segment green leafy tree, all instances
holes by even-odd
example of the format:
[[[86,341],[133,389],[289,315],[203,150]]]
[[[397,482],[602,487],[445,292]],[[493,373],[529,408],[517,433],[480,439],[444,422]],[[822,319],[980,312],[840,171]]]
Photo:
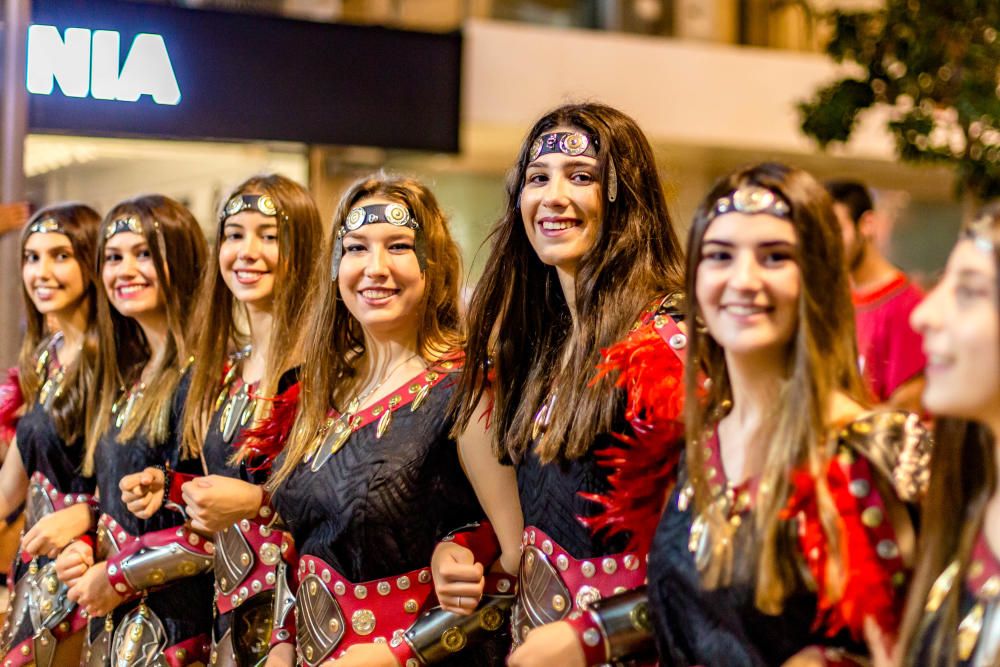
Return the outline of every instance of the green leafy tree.
[[[799,103],[802,130],[824,149],[832,142],[847,142],[861,112],[880,104],[890,107],[888,129],[895,141],[899,157],[907,162],[951,165],[956,169],[959,194],[966,192],[982,200],[1000,195],[1000,17],[1000,0],[887,0],[884,10],[862,13],[833,12],[829,17],[835,28],[826,52],[838,63],[857,63],[862,73],[855,77],[846,77],[816,92],[812,99]]]

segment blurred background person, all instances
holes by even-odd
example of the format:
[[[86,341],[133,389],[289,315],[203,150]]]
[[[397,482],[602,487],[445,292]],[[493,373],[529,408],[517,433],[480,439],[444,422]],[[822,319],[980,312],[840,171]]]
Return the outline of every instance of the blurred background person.
[[[834,210],[843,235],[845,254],[851,278],[860,368],[866,384],[876,402],[913,411],[920,411],[920,395],[924,385],[923,370],[926,361],[921,348],[921,336],[909,325],[909,316],[923,296],[919,288],[882,254],[873,239],[881,217],[874,209],[871,196],[867,188],[859,182],[846,180],[827,181],[826,186],[834,201]]]

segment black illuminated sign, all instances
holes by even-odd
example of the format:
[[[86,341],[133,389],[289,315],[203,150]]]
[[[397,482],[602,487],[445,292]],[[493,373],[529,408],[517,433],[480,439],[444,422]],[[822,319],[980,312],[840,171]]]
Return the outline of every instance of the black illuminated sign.
[[[461,35],[413,32],[376,27],[309,22],[278,17],[200,10],[109,0],[34,0],[28,54],[29,125],[32,132],[92,135],[240,140],[278,140],[457,152],[459,119]]]

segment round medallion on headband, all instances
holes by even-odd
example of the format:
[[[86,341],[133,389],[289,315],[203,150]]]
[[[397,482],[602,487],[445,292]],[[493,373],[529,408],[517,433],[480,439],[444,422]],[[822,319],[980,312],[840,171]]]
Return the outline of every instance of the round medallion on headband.
[[[276,206],[271,196],[266,194],[260,195],[257,201],[257,209],[263,214],[267,216],[275,216],[277,212]]]
[[[59,221],[54,218],[45,218],[35,222],[30,225],[28,231],[29,234],[38,233],[65,233],[64,229]]]
[[[589,146],[590,141],[586,135],[579,133],[566,133],[559,139],[559,148],[561,152],[571,156],[577,156],[583,154]]]
[[[391,203],[386,205],[385,210],[385,217],[389,223],[400,226],[405,225],[410,221],[410,213],[405,207],[399,204]]]
[[[529,152],[529,159],[533,161],[538,158],[541,154],[543,143],[543,137],[539,136],[533,142]]]
[[[242,212],[248,210],[254,210],[268,217],[275,217],[278,213],[277,207],[272,197],[267,194],[239,194],[231,197],[224,208],[222,220],[225,220]]]
[[[129,232],[139,234],[143,234],[143,226],[142,221],[137,217],[133,216],[129,216],[116,219],[108,223],[105,229],[105,239],[109,239],[114,235],[125,232]]]
[[[363,224],[366,213],[364,207],[357,207],[350,211],[345,221],[344,225],[348,230],[353,231],[359,228]]]
[[[783,203],[777,198],[773,192],[764,188],[756,187],[746,187],[736,190],[733,194],[733,201],[735,208],[739,211],[748,212],[766,211]]]
[[[789,219],[791,210],[788,204],[776,193],[764,187],[756,185],[742,185],[728,195],[719,198],[712,206],[708,214],[708,219],[711,220],[720,215],[734,211],[751,215],[764,213],[773,215],[780,218]]]
[[[243,200],[241,196],[233,196],[227,203],[225,210],[225,217],[230,217],[237,214],[243,210]]]

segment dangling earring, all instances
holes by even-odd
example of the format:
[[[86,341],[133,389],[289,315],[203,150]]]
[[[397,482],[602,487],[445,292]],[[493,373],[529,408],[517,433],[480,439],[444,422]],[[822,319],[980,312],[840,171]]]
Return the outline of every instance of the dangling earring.
[[[608,159],[608,172],[607,195],[609,203],[617,200],[618,191],[617,172],[612,158],[609,154]]]

